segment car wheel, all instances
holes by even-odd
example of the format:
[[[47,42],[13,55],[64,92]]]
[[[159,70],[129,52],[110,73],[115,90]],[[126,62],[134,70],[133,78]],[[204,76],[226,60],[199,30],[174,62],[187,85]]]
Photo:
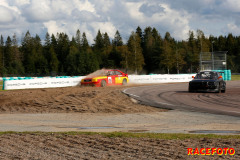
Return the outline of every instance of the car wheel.
[[[189,85],[188,92],[194,92],[194,90],[190,88],[190,87]]]
[[[226,85],[222,91],[221,89],[221,93],[225,93],[226,91]]]
[[[123,79],[122,85],[127,85],[127,80],[125,79]]]
[[[221,91],[221,87],[219,82],[217,89],[218,89],[217,92],[218,93],[222,92]]]
[[[106,82],[107,81],[103,80],[101,82],[101,87],[105,87],[106,86]]]

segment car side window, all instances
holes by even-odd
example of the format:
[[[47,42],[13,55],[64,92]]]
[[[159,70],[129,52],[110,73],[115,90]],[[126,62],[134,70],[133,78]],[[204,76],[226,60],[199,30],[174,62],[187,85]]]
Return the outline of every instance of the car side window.
[[[118,71],[114,71],[116,72],[116,75],[120,75],[122,74]]]

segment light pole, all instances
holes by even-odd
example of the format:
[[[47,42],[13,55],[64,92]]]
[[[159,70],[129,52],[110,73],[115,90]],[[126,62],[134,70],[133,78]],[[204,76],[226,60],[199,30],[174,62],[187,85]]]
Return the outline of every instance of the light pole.
[[[212,54],[213,52],[213,43],[216,41],[212,41]]]
[[[212,70],[214,70],[214,59],[213,46],[214,41],[212,41]]]

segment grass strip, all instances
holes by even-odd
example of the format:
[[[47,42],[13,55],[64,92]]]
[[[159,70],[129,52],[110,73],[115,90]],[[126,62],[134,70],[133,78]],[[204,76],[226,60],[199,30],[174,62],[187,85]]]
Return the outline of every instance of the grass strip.
[[[2,91],[3,85],[3,81],[0,81],[0,91]]]
[[[240,75],[231,75],[231,80],[233,81],[240,80]]]
[[[240,139],[240,135],[226,135],[206,134],[195,134],[169,133],[139,133],[119,132],[14,132],[10,131],[8,132],[0,132],[0,136],[3,135],[14,134],[18,134],[23,135],[21,134],[42,135],[62,136],[70,135],[74,135],[72,136],[79,135],[90,135],[88,136],[100,135],[105,137],[114,138],[118,137],[123,138],[142,138],[159,139],[172,140],[176,139],[180,140],[189,139],[198,139],[202,138],[217,139]]]

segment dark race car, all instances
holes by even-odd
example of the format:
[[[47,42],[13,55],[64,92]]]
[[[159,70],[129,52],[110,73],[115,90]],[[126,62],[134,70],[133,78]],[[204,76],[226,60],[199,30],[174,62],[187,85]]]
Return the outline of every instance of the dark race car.
[[[202,71],[198,73],[197,73],[195,77],[193,76],[194,79],[193,80],[189,82],[189,92],[195,92],[199,91],[206,92],[214,92],[221,93],[219,92],[225,93],[226,89],[226,83],[223,79],[220,73],[219,72],[211,71]]]

